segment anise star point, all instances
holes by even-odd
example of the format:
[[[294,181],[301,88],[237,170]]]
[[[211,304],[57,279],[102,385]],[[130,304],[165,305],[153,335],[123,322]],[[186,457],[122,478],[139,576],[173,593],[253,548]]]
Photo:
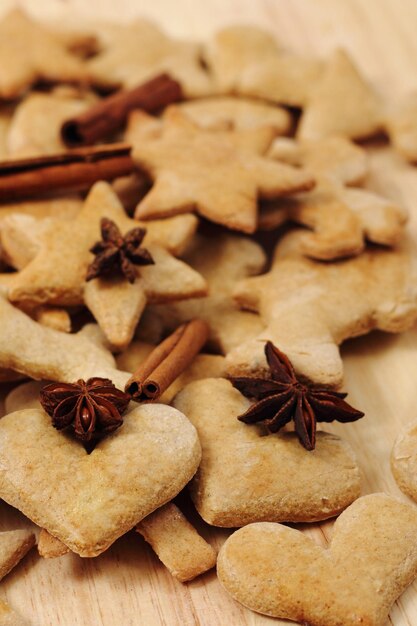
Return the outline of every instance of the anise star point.
[[[353,408],[344,399],[348,394],[331,389],[307,384],[302,382],[297,378],[293,367],[288,357],[269,341],[265,344],[265,354],[271,373],[271,378],[256,378],[240,377],[231,379],[232,384],[245,396],[256,401],[247,411],[237,418],[247,424],[254,424],[262,422],[271,433],[277,432],[293,419],[296,433],[302,445],[309,451],[314,450],[315,446],[317,422],[330,422],[336,420],[342,422],[354,421],[363,417],[364,413]]]

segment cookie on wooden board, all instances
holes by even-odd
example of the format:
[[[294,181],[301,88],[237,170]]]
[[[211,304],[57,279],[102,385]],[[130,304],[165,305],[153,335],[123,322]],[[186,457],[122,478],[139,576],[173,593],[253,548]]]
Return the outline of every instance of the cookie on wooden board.
[[[264,156],[275,134],[273,129],[268,127],[244,130],[211,131],[196,125],[177,107],[171,106],[164,115],[162,123],[139,111],[132,113],[130,117],[127,138],[133,145],[132,156],[138,167],[148,173],[153,181],[153,186],[137,207],[134,217],[146,220],[184,213],[195,212],[213,222],[247,233],[253,233],[257,228],[258,198],[274,198],[313,188],[314,181],[310,174],[302,169],[268,159]]]
[[[161,73],[167,73],[180,82],[184,93],[189,97],[196,97],[210,94],[213,90],[212,80],[201,64],[201,45],[196,43],[172,38],[166,34],[153,22],[143,19],[138,19],[125,26],[117,28],[107,39],[104,49],[88,62],[88,70],[91,75],[93,83],[103,87],[118,87],[133,88]]]
[[[88,73],[84,64],[79,58],[69,52],[65,43],[48,29],[32,19],[17,8],[7,13],[0,23],[0,57],[2,69],[0,81],[0,99],[12,99],[18,97],[27,89],[38,80],[61,83],[86,83],[88,78]]]
[[[6,576],[36,543],[35,536],[33,532],[29,530],[15,530],[0,533],[0,580]]]
[[[179,411],[162,404],[136,406],[125,415],[123,427],[98,444],[90,454],[75,440],[61,433],[53,427],[49,416],[42,409],[27,409],[6,415],[0,422],[0,446],[2,461],[0,473],[0,497],[23,512],[30,519],[67,545],[71,550],[84,557],[96,556],[105,550],[119,537],[133,527],[147,515],[173,498],[189,481],[197,469],[201,456],[201,449],[195,429]]]
[[[72,223],[56,222],[44,235],[37,254],[32,261],[11,278],[13,285],[9,292],[9,298],[18,304],[35,305],[48,303],[68,306],[86,303],[112,344],[122,349],[130,342],[139,319],[147,301],[162,302],[206,294],[206,284],[203,278],[189,266],[174,257],[159,244],[173,239],[168,226],[160,223],[149,225],[145,237],[145,246],[155,263],[141,268],[140,275],[132,284],[122,275],[102,276],[86,282],[88,269],[94,258],[89,249],[100,239],[100,225],[103,233],[102,220],[107,219],[124,232],[138,232],[138,223],[126,216],[124,209],[109,185],[100,181],[91,190],[82,209]],[[171,277],[175,274],[177,279],[174,283]]]
[[[339,135],[353,139],[363,139],[377,134],[383,130],[383,110],[381,101],[371,85],[364,78],[347,52],[343,50],[336,50],[326,63],[324,70],[311,91],[297,130],[297,138],[305,140],[316,140],[335,135]]]
[[[246,25],[233,25],[225,28],[217,32],[206,48],[206,58],[219,90],[224,93],[233,93],[260,98],[276,103],[297,107],[303,106],[322,71],[322,63],[316,58],[292,54],[282,49],[272,34],[258,27]]]
[[[385,626],[391,606],[417,575],[417,509],[384,494],[371,494],[358,499],[336,520],[329,548],[325,550],[300,531],[273,523],[251,524],[237,531],[225,543],[219,553],[217,572],[221,583],[232,596],[248,608],[263,614],[318,626],[355,626],[360,623],[369,626]]]
[[[190,485],[191,494],[196,508],[205,521],[216,526],[235,527],[258,521],[310,522],[324,519],[337,515],[360,495],[360,474],[353,451],[348,444],[338,437],[325,432],[317,432],[317,444],[314,452],[308,452],[301,446],[294,433],[288,432],[267,436],[262,429],[244,424],[237,419],[251,404],[229,381],[220,378],[196,381],[186,386],[174,399],[174,406],[185,413],[196,428],[202,445],[202,458],[200,466]]]
[[[160,559],[174,577],[181,582],[185,582],[191,580],[215,566],[217,555],[215,550],[203,538],[190,523],[179,509],[171,502],[161,507],[137,524],[136,529],[152,547]]]
[[[298,373],[304,378],[318,384],[337,387],[343,382],[343,366],[338,347],[344,340],[378,329],[390,332],[401,332],[411,327],[417,316],[417,287],[415,258],[407,243],[395,249],[369,248],[359,256],[333,263],[322,263],[306,258],[302,252],[302,232],[293,232],[284,237],[276,246],[271,268],[268,273],[243,280],[236,286],[235,297],[244,308],[258,312],[267,326],[258,336],[233,349],[226,357],[228,374],[235,376],[253,375],[267,371],[263,345],[269,339],[288,355]]]

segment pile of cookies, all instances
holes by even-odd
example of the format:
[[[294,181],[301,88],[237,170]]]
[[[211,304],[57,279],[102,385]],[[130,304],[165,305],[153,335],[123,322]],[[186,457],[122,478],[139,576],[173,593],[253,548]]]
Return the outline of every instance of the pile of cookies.
[[[396,333],[409,329],[417,318],[417,263],[406,230],[407,213],[402,206],[376,192],[369,183],[370,158],[363,140],[386,134],[405,159],[417,160],[417,99],[390,110],[343,50],[321,60],[285,52],[270,34],[251,26],[231,26],[214,35],[206,45],[173,39],[145,19],[126,25],[103,25],[80,32],[53,30],[14,10],[0,22],[0,113],[0,379],[3,384],[4,415],[0,421],[0,498],[23,513],[37,527],[0,533],[0,579],[36,544],[42,558],[58,558],[70,551],[82,557],[97,557],[132,528],[142,534],[174,577],[186,582],[216,566],[221,583],[237,601],[255,611],[316,626],[383,626],[393,602],[417,575],[417,508],[384,494],[361,496],[361,473],[352,447],[338,436],[316,428],[318,422],[359,420],[364,414],[345,401],[340,343],[375,329]],[[392,470],[401,489],[417,501],[416,426],[399,435],[392,457]],[[203,521],[212,526],[240,529],[230,534],[218,556],[179,509],[175,498],[185,487]],[[282,523],[315,522],[338,516],[329,550],[322,549],[301,532]],[[0,601],[0,624],[24,624],[8,605]]]

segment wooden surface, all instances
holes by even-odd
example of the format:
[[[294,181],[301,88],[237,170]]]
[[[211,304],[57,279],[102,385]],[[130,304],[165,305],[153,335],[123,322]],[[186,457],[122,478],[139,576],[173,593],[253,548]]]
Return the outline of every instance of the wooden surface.
[[[128,19],[134,15],[145,15],[156,19],[167,29],[176,34],[204,38],[221,25],[238,21],[261,25],[274,30],[281,41],[291,49],[306,53],[325,54],[338,45],[348,48],[365,73],[390,99],[417,86],[417,0],[245,0],[98,0],[28,0],[18,3],[37,16],[74,21],[74,17]],[[218,583],[214,571],[184,586],[174,581],[138,534],[131,533],[120,540],[100,558],[83,560],[71,555],[51,561],[42,560],[33,552],[0,585],[12,605],[33,624],[39,626],[163,626],[254,626],[289,623],[263,617],[244,609],[230,599]],[[401,425],[417,417],[417,332],[413,331],[399,337],[377,333],[347,343],[343,349],[346,371],[345,380],[352,404],[366,411],[366,419],[354,424],[331,428],[349,441],[356,451],[364,474],[363,492],[384,491],[399,496],[389,468],[389,458],[392,445]],[[417,168],[413,169],[384,149],[374,149],[374,185],[405,204],[412,214],[409,229],[417,244]],[[391,623],[400,626],[417,625],[417,582],[400,599],[391,611]],[[0,526],[2,530],[25,526],[28,522],[18,513],[2,503],[0,507]],[[202,532],[215,546],[220,546],[228,533],[201,525]],[[331,526],[331,522],[306,531],[322,543]],[[18,4],[10,0],[0,0],[0,11]]]

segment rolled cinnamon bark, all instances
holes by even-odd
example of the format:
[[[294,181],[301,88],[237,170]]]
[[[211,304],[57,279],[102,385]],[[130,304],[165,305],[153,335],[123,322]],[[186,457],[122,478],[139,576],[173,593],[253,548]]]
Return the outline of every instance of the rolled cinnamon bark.
[[[146,360],[136,370],[126,384],[125,391],[131,395],[132,399],[138,402],[149,401],[156,401],[172,383],[189,365],[208,339],[209,329],[207,322],[196,319],[182,325],[158,346],[154,349]]]
[[[69,147],[91,144],[104,138],[121,127],[131,110],[139,108],[149,113],[157,112],[169,104],[182,100],[182,93],[180,84],[164,73],[129,91],[123,90],[100,101],[78,116],[72,119],[66,120],[61,127],[61,136],[65,144]]]
[[[131,146],[124,143],[83,148],[49,156],[0,162],[0,202],[19,200],[25,198],[60,193],[70,190],[88,189],[97,180],[109,180],[132,173],[136,168],[130,155]]]

